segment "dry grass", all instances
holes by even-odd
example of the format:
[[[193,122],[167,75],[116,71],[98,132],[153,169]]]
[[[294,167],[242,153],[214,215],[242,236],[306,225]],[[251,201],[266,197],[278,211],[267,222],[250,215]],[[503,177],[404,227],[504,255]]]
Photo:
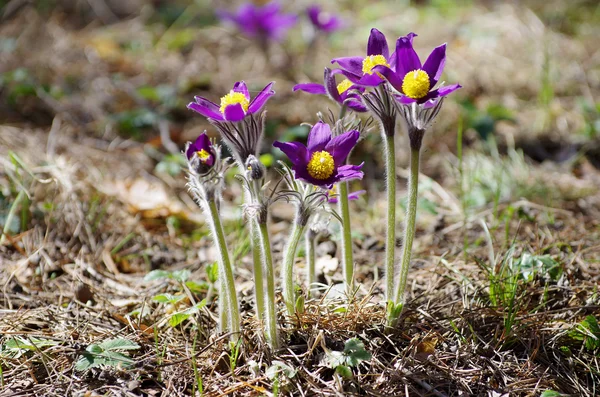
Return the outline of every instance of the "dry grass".
[[[328,102],[290,93],[292,84],[320,75],[310,68],[284,69],[302,40],[295,36],[289,49],[274,48],[270,64],[245,42],[213,25],[192,31],[191,42],[173,50],[172,43],[180,28],[148,23],[147,16],[103,15],[113,23],[103,27],[96,18],[59,8],[47,14],[25,5],[0,25],[0,36],[14,38],[16,46],[10,56],[0,51],[1,71],[26,68],[37,91],[10,104],[12,83],[3,83],[1,114],[6,121],[0,128],[0,214],[4,219],[12,207],[21,224],[0,245],[0,396],[184,396],[198,390],[200,378],[205,396],[295,395],[444,396],[536,396],[548,389],[575,396],[594,396],[600,394],[600,348],[588,348],[576,330],[589,314],[600,319],[600,174],[593,165],[593,141],[576,134],[587,122],[576,99],[595,100],[600,81],[593,14],[575,34],[538,16],[552,13],[556,4],[522,6],[473,4],[445,17],[446,9],[433,7],[408,8],[390,16],[390,3],[380,2],[355,18],[365,26],[332,43],[334,54],[361,54],[366,30],[373,23],[392,36],[418,30],[422,50],[446,37],[453,49],[447,65],[448,79],[465,85],[463,96],[481,108],[495,102],[513,111],[515,123],[499,122],[497,128],[499,153],[478,143],[473,129],[466,131],[467,144],[462,162],[454,155],[456,122],[465,111],[458,102],[447,101],[444,114],[428,138],[421,190],[423,197],[409,287],[409,303],[397,328],[385,329],[381,287],[384,203],[379,178],[367,178],[368,198],[356,204],[355,252],[360,289],[350,304],[326,296],[307,302],[305,311],[290,321],[279,315],[283,348],[270,352],[253,315],[250,259],[242,247],[236,269],[244,324],[240,354],[233,364],[226,335],[218,335],[215,292],[208,285],[194,292],[172,280],[143,281],[150,269],[190,270],[189,281],[207,282],[206,265],[216,259],[202,217],[186,193],[184,177],[156,171],[170,145],[180,145],[209,125],[181,109],[193,93],[216,97],[235,80],[252,76],[253,85],[277,79],[279,99],[268,106],[276,135],[313,116]],[[141,347],[128,353],[135,360],[132,368],[103,367],[80,372],[73,366],[88,346],[113,338],[127,338]],[[532,136],[548,137],[584,148],[568,161],[535,163],[517,149]],[[357,337],[373,357],[352,370],[352,379],[344,379],[326,364],[329,351],[342,351],[346,340]],[[527,254],[552,257],[562,274],[554,279],[544,270],[513,285],[503,266]],[[150,109],[161,117],[133,139],[123,131],[116,114],[135,109]],[[233,185],[226,193],[225,215],[230,246],[241,236],[235,201],[239,187]],[[284,243],[291,210],[281,206],[274,211],[272,228],[276,260]],[[175,86],[174,106],[140,96],[139,87]],[[175,328],[166,323],[172,312],[207,298],[207,306]],[[539,99],[547,59],[551,65],[553,95],[547,103]],[[294,377],[269,378],[267,369],[279,361],[295,370]],[[160,293],[184,294],[177,308],[152,301]],[[321,280],[340,282],[341,270],[330,260]],[[376,158],[378,141],[368,139],[360,156]],[[16,337],[33,347],[23,350],[9,348]],[[314,63],[325,65],[332,54],[318,51]],[[368,165],[371,177],[381,172],[377,158]],[[335,234],[319,246],[320,254],[330,250]],[[497,284],[509,289],[507,295],[491,297]],[[174,142],[160,142],[158,129],[169,132]],[[44,85],[60,87],[64,95],[53,95]],[[399,180],[405,180],[406,172],[398,168]]]

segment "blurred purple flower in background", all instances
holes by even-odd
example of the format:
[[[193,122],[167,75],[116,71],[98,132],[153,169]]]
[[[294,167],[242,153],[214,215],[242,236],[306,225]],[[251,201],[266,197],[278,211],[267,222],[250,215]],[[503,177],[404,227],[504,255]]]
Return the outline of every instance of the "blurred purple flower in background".
[[[377,66],[373,69],[384,76],[389,82],[402,95],[395,95],[399,102],[403,104],[417,103],[423,104],[427,107],[433,106],[438,98],[445,96],[460,88],[460,84],[454,84],[433,89],[441,77],[446,62],[446,44],[440,45],[433,50],[423,65],[414,49],[412,43],[415,33],[410,33],[406,36],[397,39],[394,66],[386,65]]]
[[[366,86],[376,86],[381,84],[384,80],[380,74],[373,70],[376,66],[381,65],[393,68],[395,63],[396,57],[395,53],[390,56],[387,41],[385,35],[378,30],[374,28],[371,31],[367,47],[367,57],[346,57],[333,59],[331,63],[337,63],[341,68],[341,73],[345,75],[349,80],[356,84]]]
[[[321,31],[327,33],[331,33],[343,27],[343,24],[340,18],[333,14],[323,11],[319,5],[313,5],[307,8],[307,14],[313,26],[316,30]]]
[[[272,145],[283,151],[291,161],[296,179],[302,180],[313,185],[329,189],[337,182],[363,178],[362,165],[344,165],[348,155],[357,143],[359,138],[359,132],[355,130],[349,131],[333,138],[331,132],[330,126],[320,120],[309,132],[307,146],[298,142],[283,142],[277,141]]]
[[[249,92],[244,81],[235,82],[233,89],[220,99],[220,106],[205,98],[196,96],[195,101],[187,105],[188,108],[197,112],[210,119],[218,121],[229,121],[233,122],[242,120],[247,115],[259,112],[270,97],[276,93],[271,89],[274,82],[269,83],[251,102]]]
[[[353,84],[350,80],[345,79],[337,85],[334,75],[339,73],[339,71],[333,71],[328,68],[325,68],[324,75],[324,85],[316,83],[304,83],[295,85],[293,91],[300,90],[311,94],[324,95],[329,95],[330,98],[341,105],[345,105],[349,108],[357,112],[365,112],[367,109],[361,101],[360,96],[354,91],[364,92],[366,88]]]
[[[251,3],[246,3],[240,6],[237,11],[233,13],[223,10],[218,10],[216,15],[223,20],[233,22],[247,37],[279,41],[283,39],[286,33],[297,21],[297,16],[290,14],[285,14],[281,12],[281,3],[274,1],[262,6],[257,6]]]

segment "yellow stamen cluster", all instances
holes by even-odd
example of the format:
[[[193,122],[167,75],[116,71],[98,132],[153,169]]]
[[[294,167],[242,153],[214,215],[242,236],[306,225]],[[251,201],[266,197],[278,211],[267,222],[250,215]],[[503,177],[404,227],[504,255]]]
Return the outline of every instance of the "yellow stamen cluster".
[[[403,93],[408,97],[415,99],[420,99],[424,97],[428,94],[430,87],[430,83],[428,74],[424,71],[420,69],[417,69],[406,74],[403,80],[402,87]]]
[[[346,79],[345,78],[342,82],[337,85],[337,90],[340,95],[342,94],[350,88],[353,84],[350,80]]]
[[[204,149],[200,149],[202,150],[195,152],[202,163],[205,163],[210,159],[211,155],[211,154]]]
[[[362,69],[363,73],[371,75],[373,73],[372,70],[375,66],[382,65],[387,66],[385,67],[390,67],[386,59],[383,55],[370,55],[372,56],[368,56],[363,60]]]
[[[317,151],[319,152],[314,152],[307,166],[307,170],[310,176],[316,179],[320,180],[324,180],[328,178],[333,174],[335,167],[335,163],[333,157],[329,152],[325,151]]]
[[[220,111],[223,115],[227,106],[236,104],[240,103],[243,109],[246,113],[249,106],[249,101],[244,94],[239,92],[234,92],[233,90],[221,98],[220,105]]]

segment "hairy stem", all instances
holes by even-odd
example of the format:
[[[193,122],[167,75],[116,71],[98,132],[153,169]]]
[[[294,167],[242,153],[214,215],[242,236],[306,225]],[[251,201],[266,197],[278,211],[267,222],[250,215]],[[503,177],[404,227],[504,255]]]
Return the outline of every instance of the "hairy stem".
[[[404,235],[403,248],[400,267],[399,281],[397,285],[395,302],[396,306],[404,304],[404,296],[410,262],[415,231],[415,224],[417,209],[418,183],[420,154],[420,148],[411,148],[410,175],[408,185],[408,197],[407,210]]]
[[[306,252],[307,272],[306,276],[307,286],[309,294],[309,297],[313,298],[314,294],[312,286],[316,282],[315,267],[315,246],[317,237],[315,233],[310,230],[309,229],[305,236]]]
[[[342,220],[342,246],[344,266],[343,267],[344,279],[346,288],[346,292],[349,298],[353,292],[354,267],[352,246],[351,231],[350,217],[348,193],[348,182],[341,182],[338,184],[339,188],[339,199],[338,197],[339,210]]]
[[[386,176],[387,198],[387,216],[386,239],[385,265],[386,287],[386,299],[388,302],[393,301],[394,293],[394,282],[395,252],[396,238],[395,234],[396,226],[396,170],[394,134],[389,134],[385,130],[382,135],[384,142],[384,146],[386,161]]]
[[[266,279],[267,288],[266,295],[266,336],[268,342],[272,348],[278,348],[277,331],[277,322],[276,318],[277,314],[275,303],[275,291],[274,274],[271,248],[267,225],[266,223],[259,223],[258,226],[260,237],[261,254],[263,262]]]
[[[260,241],[259,231],[255,222],[249,222],[253,261],[254,289],[256,310],[257,316],[260,322],[265,322],[264,284],[264,280],[262,268]]]
[[[292,231],[284,255],[284,259],[282,271],[282,276],[283,296],[289,316],[295,316],[295,295],[293,279],[293,270],[297,247],[303,234],[305,229],[305,225],[302,225],[297,222],[294,222]]]
[[[218,263],[220,267],[220,271],[222,282],[221,281],[223,300],[222,298],[223,307],[228,306],[228,311],[227,315],[232,335],[232,339],[236,340],[239,336],[240,326],[240,319],[238,303],[230,259],[225,240],[223,229],[218,211],[217,205],[214,200],[208,201],[209,217],[216,247],[219,253],[219,259]]]

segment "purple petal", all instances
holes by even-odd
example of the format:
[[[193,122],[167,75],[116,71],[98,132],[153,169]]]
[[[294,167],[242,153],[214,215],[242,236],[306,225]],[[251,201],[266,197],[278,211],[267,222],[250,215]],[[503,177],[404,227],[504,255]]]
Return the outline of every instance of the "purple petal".
[[[366,112],[367,110],[366,106],[361,102],[358,100],[354,99],[351,99],[344,101],[344,105],[356,112]]]
[[[385,80],[375,73],[371,74],[364,74],[359,80],[355,82],[357,85],[368,86],[377,86],[383,83]]]
[[[335,137],[328,142],[324,149],[332,155],[336,166],[340,166],[344,164],[350,152],[356,145],[358,141],[360,135],[359,131],[353,130]]]
[[[310,19],[312,24],[316,26],[320,26],[319,19],[319,15],[321,11],[320,7],[317,5],[313,5],[307,8],[307,15],[308,15]]]
[[[429,76],[430,83],[430,87],[433,88],[437,83],[441,77],[444,68],[446,57],[446,44],[436,47],[431,53],[423,65],[423,69]]]
[[[403,82],[393,70],[389,68],[384,65],[378,65],[373,68],[374,73],[379,73],[385,77],[388,81],[397,91],[401,92],[402,88],[402,82]]]
[[[293,87],[294,92],[298,90],[306,92],[312,94],[322,95],[326,95],[328,93],[327,92],[324,86],[320,84],[316,83],[301,83],[303,84],[298,84]]]
[[[400,37],[397,41],[396,46],[396,71],[399,78],[403,80],[405,75],[409,72],[419,69],[421,69],[421,63],[418,56],[413,48],[412,41],[414,34],[410,34],[404,37]]]
[[[245,99],[250,100],[250,95],[245,82],[243,81],[239,81],[241,82],[236,82],[233,87],[233,91],[236,92],[242,93],[247,98]]]
[[[237,103],[226,106],[224,110],[224,116],[225,120],[229,121],[234,122],[242,120],[245,116],[246,114],[241,104],[240,103]]]
[[[255,113],[259,111],[264,105],[269,98],[276,93],[271,89],[274,83],[273,81],[266,86],[263,89],[252,101],[249,106],[248,111],[250,113]]]
[[[417,100],[406,96],[404,95],[394,95],[395,99],[400,103],[406,105],[416,102],[417,102]]]
[[[274,147],[278,148],[287,155],[290,160],[294,166],[301,167],[305,168],[309,160],[308,155],[307,148],[302,144],[298,142],[283,142],[277,141],[273,143]]]
[[[351,200],[357,200],[359,197],[361,195],[367,192],[365,191],[367,190],[359,190],[361,191],[356,191],[348,194],[348,199]]]
[[[357,75],[362,76],[363,72],[362,70],[362,66],[364,58],[362,57],[344,57],[340,58],[336,58],[331,61],[332,64],[337,62],[340,67],[345,70]]]
[[[336,176],[337,181],[345,181],[355,179],[362,179],[364,175],[362,171],[360,171],[364,163],[359,164],[361,165],[345,165],[338,168],[338,172]]]
[[[389,56],[389,51],[386,38],[384,34],[377,29],[373,28],[371,31],[367,47],[367,56],[374,55],[383,55],[387,59]]]
[[[331,130],[329,125],[321,121],[315,124],[309,133],[308,138],[307,147],[310,153],[323,150],[327,144],[331,139]]]
[[[336,85],[335,75],[339,72],[332,72],[329,68],[325,68],[324,73],[324,80],[325,88],[330,97],[335,101],[339,103],[342,101],[339,93],[337,89],[337,83]]]
[[[419,99],[419,103],[424,103],[432,99],[438,98],[439,97],[443,97],[463,87],[459,84],[454,84],[447,86],[443,86],[435,90],[430,91],[425,97],[420,100]]]
[[[195,97],[196,102],[188,103],[187,108],[195,111],[208,118],[220,121],[224,121],[223,115],[219,112],[219,108],[217,105],[210,101],[200,97]]]

